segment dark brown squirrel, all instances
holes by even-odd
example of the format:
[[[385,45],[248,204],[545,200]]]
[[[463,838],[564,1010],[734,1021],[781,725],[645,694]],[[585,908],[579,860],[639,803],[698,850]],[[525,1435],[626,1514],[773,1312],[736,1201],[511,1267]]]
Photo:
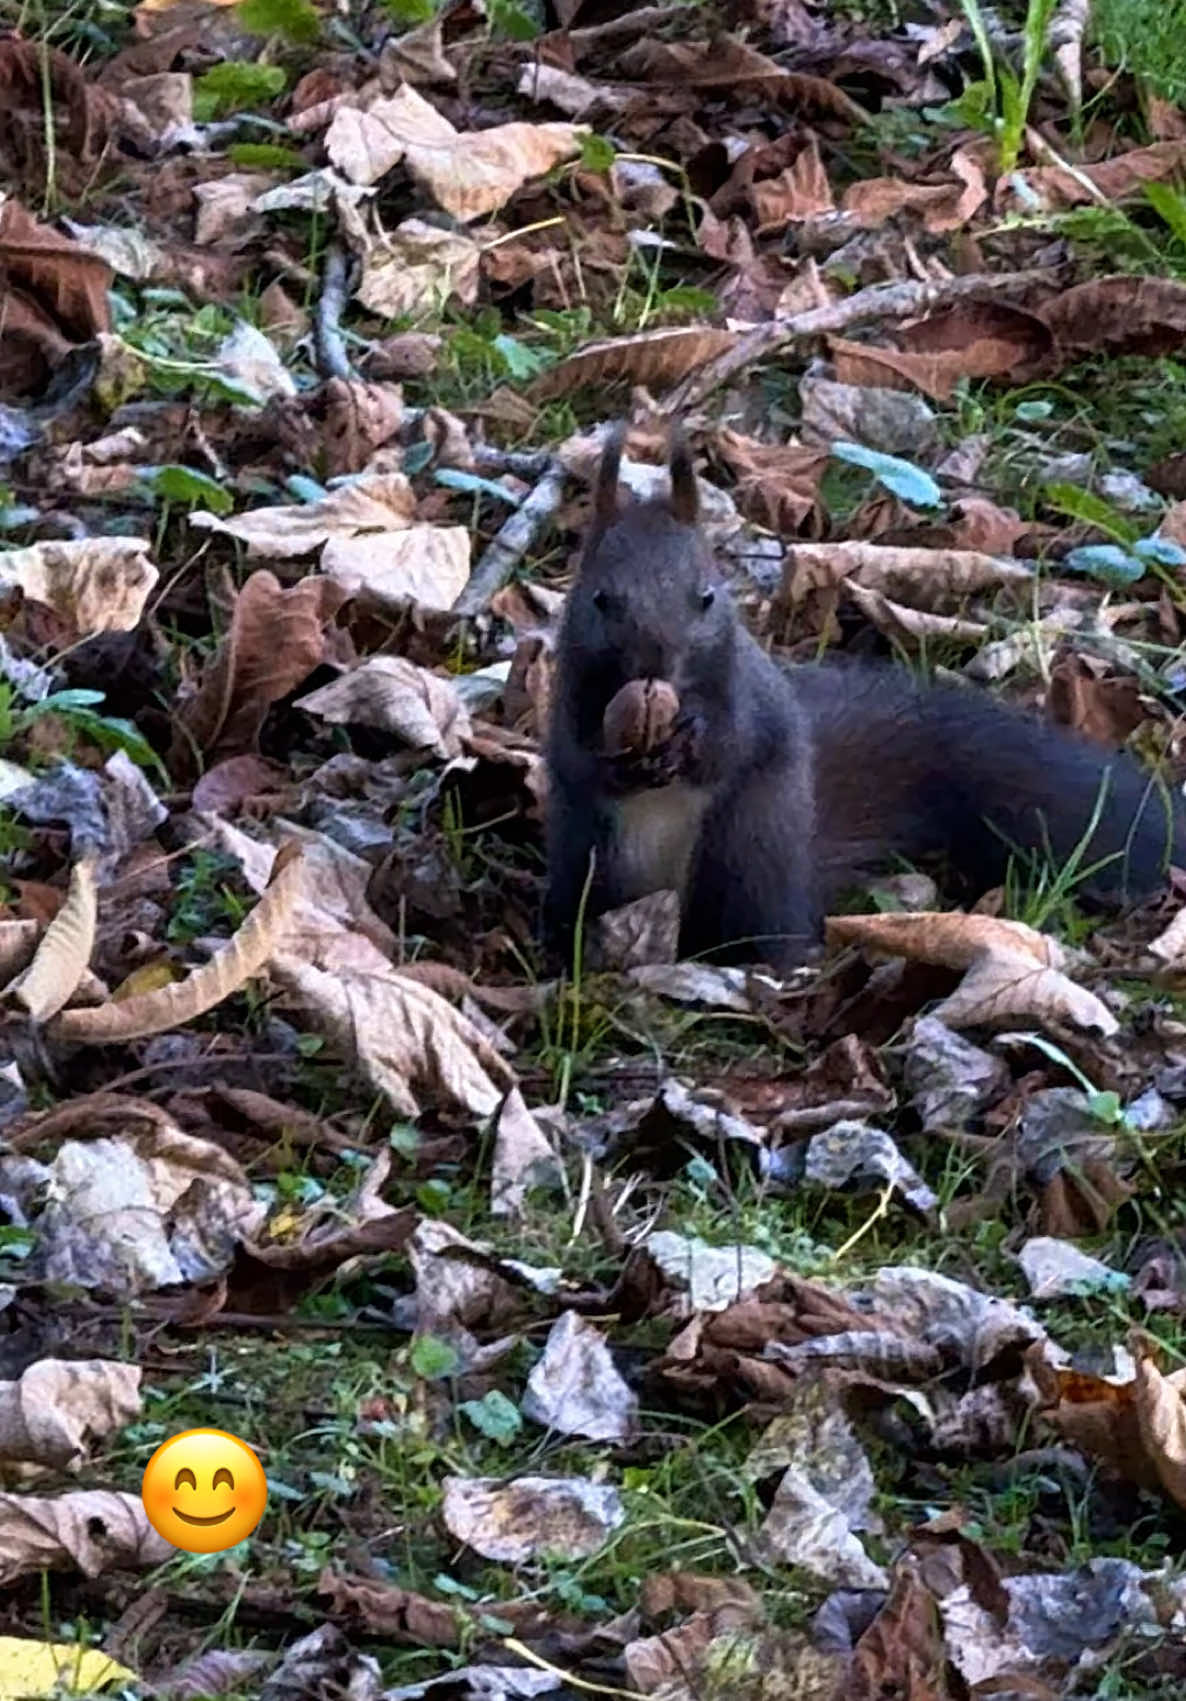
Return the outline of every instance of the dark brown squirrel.
[[[903,668],[884,663],[779,665],[745,629],[699,524],[697,484],[688,445],[676,426],[669,451],[670,497],[618,506],[622,428],[611,437],[598,469],[592,518],[558,640],[548,739],[548,874],[544,932],[550,948],[570,959],[582,903],[586,920],[650,892],[673,888],[680,894],[680,954],[730,962],[762,961],[784,970],[804,961],[821,942],[824,915],[844,890],[891,860],[940,853],[981,891],[1004,880],[1011,854],[1044,856],[1060,867],[1075,858],[1076,894],[1101,903],[1131,902],[1154,893],[1171,863],[1186,867],[1186,806],[1134,760],[1004,704],[975,687],[918,684]],[[603,716],[627,681],[667,680],[679,695],[675,766],[636,779],[603,748]]]

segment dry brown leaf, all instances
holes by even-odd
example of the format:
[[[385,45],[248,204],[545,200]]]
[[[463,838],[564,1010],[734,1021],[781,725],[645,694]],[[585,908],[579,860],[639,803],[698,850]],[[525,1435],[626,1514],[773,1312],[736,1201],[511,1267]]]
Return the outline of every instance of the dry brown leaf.
[[[258,570],[247,579],[236,600],[228,632],[193,696],[180,707],[168,765],[174,774],[190,771],[198,754],[207,766],[229,757],[252,752],[269,707],[300,684],[325,660],[326,629],[347,597],[343,588],[325,575],[312,575],[285,589],[270,571]]]
[[[381,655],[368,658],[350,672],[298,701],[296,706],[338,725],[355,724],[382,728],[398,735],[407,745],[447,760],[460,754],[471,730],[469,717],[452,682],[401,657]]]
[[[1145,184],[1168,179],[1180,171],[1186,159],[1186,140],[1171,140],[1135,149],[1098,163],[1076,166],[1073,171],[1063,166],[1042,166],[999,178],[994,197],[998,206],[1009,206],[1032,217],[1036,210],[1050,211],[1103,201],[1117,203],[1141,191]],[[1024,184],[1024,194],[1013,182],[1014,175]]]
[[[1050,25],[1049,39],[1060,78],[1066,91],[1072,112],[1077,112],[1082,104],[1082,57],[1083,41],[1091,16],[1091,0],[1060,0]]]
[[[43,541],[22,549],[0,551],[0,587],[19,589],[27,598],[47,606],[81,638],[109,631],[129,631],[139,624],[148,597],[160,575],[149,555],[150,545],[147,539],[120,537],[91,537],[79,539]]]
[[[1120,275],[1094,279],[1063,292],[1041,309],[1041,317],[1052,333],[1064,362],[1076,358],[1080,352],[1106,350],[1113,355],[1140,354],[1152,357],[1174,352],[1186,338],[1186,283],[1168,278]]]
[[[325,545],[320,563],[322,571],[352,597],[362,592],[382,606],[400,610],[410,604],[435,610],[450,610],[470,577],[470,533],[466,527],[414,524],[401,531],[373,532],[350,538],[331,538]]]
[[[1054,344],[1049,328],[1041,319],[1001,302],[970,301],[907,327],[898,334],[898,349],[862,344],[840,338],[828,339],[838,382],[861,386],[915,387],[938,400],[949,400],[960,379],[1026,375],[1048,357]]]
[[[107,292],[113,276],[107,261],[37,220],[14,198],[0,203],[0,383],[9,394],[43,390],[48,374],[73,347],[111,329]],[[90,87],[77,66],[52,47],[44,60],[30,51],[31,46],[9,36],[0,43],[5,55],[0,65],[0,119],[12,114],[14,53],[27,60],[38,112],[43,98],[42,75],[52,77],[55,66],[69,65],[80,96],[73,103],[74,116],[86,129]],[[66,132],[58,130],[57,143],[62,146]]]
[[[672,83],[681,86],[727,88],[748,97],[761,93],[786,100],[793,105],[847,119],[855,124],[867,124],[870,115],[834,83],[814,75],[787,71],[749,45],[731,37],[722,37],[710,42],[671,43],[648,39],[621,56],[618,66],[623,73],[644,82]]]
[[[319,501],[254,508],[229,520],[200,510],[190,516],[191,525],[233,537],[247,545],[248,558],[288,559],[308,554],[333,537],[352,536],[361,531],[379,531],[403,528],[411,522],[416,510],[416,498],[403,473],[366,475],[338,488]]]
[[[931,1012],[952,1029],[1023,1019],[1052,1020],[1114,1034],[1120,1024],[1102,1001],[1067,977],[1068,957],[1057,941],[1021,923],[983,915],[954,912],[921,912],[827,918],[829,940],[854,944],[919,961],[964,970],[964,977],[956,991]]]
[[[908,1565],[898,1570],[889,1598],[857,1642],[844,1688],[845,1701],[880,1701],[888,1695],[900,1696],[905,1701],[953,1701],[956,1695],[964,1692],[964,1685],[954,1686],[948,1679],[948,1660],[938,1602]]]
[[[402,390],[396,385],[330,377],[319,398],[323,420],[322,438],[325,454],[325,476],[330,479],[361,472],[372,455],[398,433],[403,415]]]
[[[757,219],[758,234],[764,234],[783,229],[790,223],[833,212],[835,205],[827,175],[820,157],[817,138],[812,136],[793,162],[776,176],[753,183],[750,193]]]
[[[0,1494],[0,1587],[43,1570],[76,1569],[90,1579],[118,1569],[148,1569],[176,1556],[176,1549],[151,1528],[139,1494],[93,1490],[70,1492],[52,1498],[20,1494]]]
[[[364,254],[361,277],[355,293],[362,305],[387,318],[423,312],[427,306],[440,310],[454,297],[464,305],[473,305],[477,298],[482,250],[479,244],[462,230],[443,230],[420,219],[409,217]]]
[[[229,941],[220,951],[181,981],[120,1001],[64,1012],[54,1024],[55,1036],[68,1043],[110,1044],[170,1031],[215,1007],[261,972],[289,925],[305,883],[300,854],[278,856],[269,888]]]
[[[67,1469],[84,1457],[89,1439],[103,1440],[141,1415],[141,1368],[131,1364],[101,1360],[64,1361],[45,1358],[30,1365],[16,1381],[0,1382],[0,1464],[25,1461]]]
[[[863,179],[847,188],[840,209],[866,228],[877,228],[903,211],[918,212],[926,229],[933,234],[941,234],[963,228],[982,206],[987,196],[984,169],[974,149],[962,148],[953,155],[950,168],[956,181],[939,184],[910,183],[890,178]]]
[[[339,108],[327,133],[326,146],[332,163],[353,183],[374,184],[400,160],[446,212],[463,222],[498,211],[523,184],[577,153],[588,127],[564,123],[536,124],[513,122],[478,131],[460,132],[410,85],[405,84],[389,99],[379,99],[364,111],[354,107]]]
[[[1076,730],[1112,749],[1121,748],[1147,717],[1142,701],[1140,683],[1134,675],[1105,675],[1091,658],[1071,652],[1061,657],[1051,670],[1048,702],[1055,720]]]
[[[1172,919],[1166,928],[1151,941],[1148,948],[1150,953],[1165,963],[1177,967],[1186,964],[1186,907],[1182,908]]]
[[[793,442],[775,445],[763,444],[725,427],[718,431],[715,448],[738,480],[734,496],[740,510],[749,518],[769,527],[774,533],[794,535],[805,533],[819,535],[824,518],[819,489],[830,458],[825,450]]]
[[[97,914],[97,896],[93,860],[85,858],[73,866],[66,899],[49,925],[31,964],[4,989],[4,995],[18,997],[34,1022],[43,1023],[63,1009],[76,989],[89,963],[94,944]]]
[[[591,343],[565,359],[535,380],[528,392],[535,401],[554,399],[586,385],[603,384],[625,379],[648,388],[669,386],[734,345],[738,338],[734,332],[702,325],[641,332]]]

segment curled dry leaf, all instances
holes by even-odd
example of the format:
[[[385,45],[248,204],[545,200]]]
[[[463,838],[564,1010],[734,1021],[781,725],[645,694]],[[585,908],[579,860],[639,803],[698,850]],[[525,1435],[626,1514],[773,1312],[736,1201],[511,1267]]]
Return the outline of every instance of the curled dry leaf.
[[[249,577],[237,597],[226,637],[205,671],[197,691],[177,712],[178,723],[170,753],[171,772],[190,772],[199,753],[203,766],[253,751],[269,707],[304,681],[325,659],[326,629],[347,597],[345,590],[326,575],[311,575],[286,589],[270,571],[258,570]]]
[[[331,683],[298,700],[296,706],[337,725],[355,724],[380,728],[394,733],[410,746],[446,760],[459,755],[471,731],[468,714],[452,682],[401,657],[382,655],[371,657]]]
[[[616,1488],[581,1478],[523,1477],[504,1484],[494,1479],[469,1479],[445,1478],[442,1516],[450,1534],[487,1559],[519,1565],[544,1552],[574,1559],[586,1557],[602,1548],[626,1515]]]
[[[1186,1372],[1163,1373],[1158,1366],[1148,1343],[1146,1349],[1138,1355],[1134,1383],[1135,1406],[1142,1443],[1155,1468],[1162,1487],[1178,1506],[1186,1507]]]
[[[953,994],[932,1011],[937,1019],[955,1029],[1022,1018],[1066,1022],[1110,1035],[1118,1031],[1118,1021],[1099,999],[1066,975],[1067,955],[1055,940],[1021,923],[953,911],[828,918],[828,939],[965,971],[963,981]]]
[[[30,1461],[45,1466],[68,1467],[84,1456],[89,1438],[102,1440],[139,1416],[141,1408],[140,1385],[142,1372],[137,1365],[100,1360],[64,1361],[46,1358],[33,1364],[14,1382],[0,1382],[0,1463]]]
[[[0,1586],[42,1570],[76,1569],[91,1579],[111,1570],[149,1568],[175,1556],[176,1550],[152,1529],[138,1494],[94,1490],[68,1493],[53,1498],[0,1493]]]
[[[120,537],[91,537],[66,540],[47,540],[21,549],[0,551],[0,587],[17,589],[31,600],[46,605],[81,638],[112,631],[129,631],[139,624],[148,597],[160,575],[149,555],[150,545],[147,539]]]
[[[917,183],[888,178],[863,179],[851,185],[846,191],[841,203],[842,210],[866,228],[877,228],[902,212],[917,213],[930,234],[940,234],[960,229],[974,216],[987,198],[984,169],[974,150],[961,147],[951,158],[951,171],[956,181],[938,184]]]
[[[818,535],[822,529],[823,509],[820,494],[820,483],[830,461],[826,449],[795,443],[765,445],[724,427],[717,434],[715,448],[737,479],[735,498],[743,514],[777,533]]]
[[[785,99],[793,105],[865,125],[870,115],[839,87],[820,76],[786,71],[774,61],[735,37],[723,36],[712,42],[670,43],[647,39],[623,55],[618,63],[625,73],[646,82],[672,83],[681,86],[724,88],[749,95],[762,94]]]
[[[897,349],[870,345],[839,338],[828,339],[838,382],[862,386],[913,386],[940,402],[950,399],[958,382],[965,378],[1024,377],[1048,358],[1054,345],[1051,329],[1041,318],[998,301],[968,302],[918,322],[899,334]]]
[[[288,504],[256,508],[228,520],[199,509],[189,517],[191,525],[233,537],[246,545],[248,558],[288,559],[309,554],[333,537],[350,537],[359,532],[398,530],[411,523],[417,504],[409,481],[400,472],[361,477],[334,490],[317,502]]]
[[[330,160],[351,182],[373,185],[400,160],[445,211],[463,222],[497,211],[526,182],[576,154],[587,127],[564,123],[533,124],[516,121],[479,131],[460,132],[417,91],[405,83],[393,97],[373,102],[365,111],[345,105],[336,112],[325,140]]]
[[[34,1022],[44,1022],[62,1010],[78,986],[89,963],[94,944],[97,912],[97,898],[93,860],[84,858],[72,870],[66,899],[49,925],[31,964],[5,988],[5,994],[18,998]]]
[[[628,379],[634,384],[653,388],[673,385],[688,374],[735,345],[737,333],[704,325],[641,332],[588,344],[547,371],[531,385],[529,393],[533,400],[544,401],[566,395],[581,387]]]
[[[1114,355],[1139,354],[1152,357],[1175,351],[1186,338],[1186,284],[1176,279],[1138,276],[1114,276],[1095,279],[1063,292],[1042,309],[1042,318],[1054,336],[1064,362],[1076,359],[1082,352],[1105,350]]]
[[[321,557],[321,570],[351,597],[363,593],[380,605],[398,610],[410,604],[435,610],[450,610],[470,578],[470,534],[466,527],[413,524],[402,530],[369,533],[353,537],[330,538]]]
[[[126,999],[66,1012],[55,1021],[54,1034],[66,1043],[109,1044],[170,1031],[215,1007],[259,973],[268,960],[275,943],[289,926],[304,881],[300,854],[277,857],[270,887],[225,947],[181,981]]]
[[[960,612],[967,596],[1003,586],[1033,586],[1033,574],[1027,566],[971,550],[935,550],[851,541],[823,544],[795,543],[788,551],[779,603],[785,614],[792,614],[814,593],[832,590],[847,580],[902,604],[932,612]]]

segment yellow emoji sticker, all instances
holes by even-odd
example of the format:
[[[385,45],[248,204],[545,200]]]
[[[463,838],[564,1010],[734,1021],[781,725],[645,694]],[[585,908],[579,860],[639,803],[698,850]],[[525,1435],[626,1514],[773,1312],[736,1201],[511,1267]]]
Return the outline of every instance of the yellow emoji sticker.
[[[216,1429],[194,1429],[178,1434],[162,1444],[150,1458],[142,1480],[142,1500],[149,1521],[160,1536],[179,1549],[193,1553],[212,1553],[235,1546],[255,1530],[266,1508],[268,1484],[256,1453],[236,1436]]]

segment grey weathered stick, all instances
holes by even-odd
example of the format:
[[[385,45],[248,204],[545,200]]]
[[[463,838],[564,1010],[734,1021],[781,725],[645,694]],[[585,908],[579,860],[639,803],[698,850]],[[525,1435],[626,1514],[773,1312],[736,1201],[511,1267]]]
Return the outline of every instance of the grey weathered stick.
[[[355,376],[348,357],[340,325],[348,294],[348,269],[345,251],[339,243],[331,243],[326,252],[322,290],[316,308],[314,336],[317,368],[324,379],[333,377],[348,380]]]
[[[557,461],[552,460],[521,506],[507,519],[487,548],[453,606],[453,612],[463,615],[473,615],[485,608],[494,594],[507,582],[545,523],[557,511],[562,498],[568,471]]]
[[[1056,271],[1043,268],[1001,275],[973,274],[932,282],[908,280],[870,286],[843,300],[757,326],[734,345],[686,377],[659,404],[661,412],[672,416],[700,403],[715,389],[754,362],[799,339],[845,330],[862,323],[888,319],[902,319],[950,305],[967,297],[991,293],[996,298],[1022,294],[1042,285],[1055,286],[1060,282]]]

